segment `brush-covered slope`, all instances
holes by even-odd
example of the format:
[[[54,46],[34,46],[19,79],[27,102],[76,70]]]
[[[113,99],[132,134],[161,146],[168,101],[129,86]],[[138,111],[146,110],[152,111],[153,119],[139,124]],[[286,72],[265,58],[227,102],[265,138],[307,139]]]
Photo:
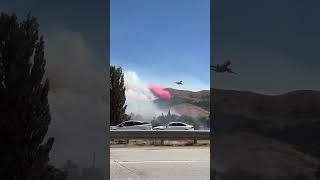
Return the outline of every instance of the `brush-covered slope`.
[[[294,118],[320,117],[320,91],[310,91],[304,90],[298,91],[294,91],[284,94],[273,96],[258,94],[250,92],[241,91],[225,90],[212,90],[214,95],[213,94],[214,111],[218,113],[223,113],[246,117],[246,118],[263,119],[273,121],[283,118],[283,119]]]
[[[169,109],[181,115],[185,115],[198,118],[201,117],[205,117],[209,115],[210,109],[210,92],[209,90],[205,90],[196,92],[183,90],[179,90],[168,88],[167,90],[171,93],[172,97],[172,99],[168,101],[160,99],[155,100],[155,103],[162,109]]]
[[[214,93],[212,99],[214,108],[212,114],[215,127],[215,133],[218,135],[226,135],[231,133],[242,132],[250,133],[265,137],[271,138],[284,143],[292,145],[296,150],[320,158],[320,145],[319,141],[320,137],[320,92],[307,90],[295,91],[279,95],[273,96],[258,94],[250,92],[227,90],[210,90]]]

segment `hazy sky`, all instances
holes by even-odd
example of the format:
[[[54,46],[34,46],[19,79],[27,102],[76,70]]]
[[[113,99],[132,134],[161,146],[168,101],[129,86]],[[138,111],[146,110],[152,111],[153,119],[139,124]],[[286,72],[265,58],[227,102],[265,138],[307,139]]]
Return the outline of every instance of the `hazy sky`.
[[[111,0],[111,20],[110,24],[111,38],[111,63],[115,65],[120,65],[126,70],[130,70],[136,72],[141,80],[147,83],[153,83],[167,87],[195,90],[209,89],[210,85],[210,11],[209,0],[116,0]],[[173,83],[179,80],[183,80],[185,85],[180,87]]]
[[[320,84],[317,80],[320,76],[320,25],[319,21],[320,13],[319,9],[320,5],[320,1],[312,0],[307,1],[289,0],[240,0],[217,0],[214,5],[214,63],[220,63],[230,58],[232,62],[232,67],[239,75],[218,74],[212,73],[211,80],[212,85],[219,88],[249,90],[263,93],[276,94],[298,89],[307,89],[320,90]]]
[[[28,12],[37,17],[40,24],[40,33],[46,33],[59,30],[66,30],[79,33],[81,34],[91,50],[98,56],[97,61],[102,61],[102,59],[105,55],[106,51],[105,50],[107,46],[106,41],[106,27],[107,1],[97,1],[83,0],[72,1],[70,0],[27,0],[29,1],[21,0],[0,0],[0,11],[8,13],[16,13],[20,19],[24,18]]]

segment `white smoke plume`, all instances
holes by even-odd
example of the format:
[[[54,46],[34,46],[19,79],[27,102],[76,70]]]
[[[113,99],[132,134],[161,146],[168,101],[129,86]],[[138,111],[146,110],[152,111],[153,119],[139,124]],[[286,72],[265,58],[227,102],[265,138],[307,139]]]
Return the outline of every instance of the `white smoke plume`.
[[[107,65],[102,63],[106,61],[100,59],[100,64],[97,63],[98,61],[96,56],[87,45],[87,43],[83,37],[81,33],[77,32],[69,31],[64,29],[60,30],[61,29],[49,33],[45,36],[46,44],[45,43],[46,49],[45,50],[47,62],[46,69],[46,74],[50,80],[50,89],[54,89],[65,88],[87,91],[98,94],[103,94],[106,88],[106,81],[101,78],[106,76]]]
[[[106,70],[107,68],[104,59],[100,59],[101,64],[92,62],[98,62],[94,54],[87,45],[86,41],[80,33],[61,29],[59,30],[45,34],[45,56],[47,60],[46,75],[50,81],[49,101],[52,120],[48,132],[48,137],[54,137],[55,141],[50,156],[50,162],[59,167],[68,160],[72,160],[81,168],[92,166],[92,154],[96,153],[96,167],[102,169],[106,169],[106,135],[108,111],[107,96]]]
[[[127,107],[126,112],[128,114],[132,113],[137,114],[141,114],[144,119],[144,121],[150,122],[153,118],[158,116],[162,113],[167,113],[158,108],[156,104],[154,104],[153,100],[157,99],[156,98],[150,91],[147,87],[147,84],[140,79],[136,72],[132,71],[125,71],[124,74],[124,78],[126,90],[126,103]]]

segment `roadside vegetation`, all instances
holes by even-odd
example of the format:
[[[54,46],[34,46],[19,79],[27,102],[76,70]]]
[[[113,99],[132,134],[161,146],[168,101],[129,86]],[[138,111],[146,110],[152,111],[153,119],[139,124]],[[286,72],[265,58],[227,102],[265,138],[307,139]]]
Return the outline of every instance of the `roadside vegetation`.
[[[44,56],[45,43],[43,37],[39,35],[39,25],[36,18],[29,15],[23,21],[19,22],[15,14],[10,15],[1,13],[0,18],[0,117],[1,121],[0,132],[0,160],[0,175],[1,179],[29,180],[65,180],[67,176],[66,172],[60,170],[49,164],[49,154],[54,144],[54,137],[46,138],[48,127],[51,122],[51,115],[48,100],[49,80],[44,78],[46,60]]]

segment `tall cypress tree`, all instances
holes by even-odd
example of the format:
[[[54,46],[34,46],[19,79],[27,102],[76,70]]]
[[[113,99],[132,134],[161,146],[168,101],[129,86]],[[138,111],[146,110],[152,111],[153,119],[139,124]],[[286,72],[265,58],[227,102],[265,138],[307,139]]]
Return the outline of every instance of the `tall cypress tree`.
[[[123,72],[121,67],[118,67],[110,66],[110,93],[110,109],[111,113],[110,124],[112,126],[116,125],[124,121],[129,119],[128,115],[126,114],[125,113],[127,105],[125,105],[126,99],[125,93],[124,78]]]
[[[45,72],[44,43],[43,37],[39,37],[38,32],[39,25],[36,19],[28,14],[27,19],[19,23],[15,15],[9,15],[1,13],[0,18],[0,148],[0,175],[1,179],[29,180],[52,179],[63,179],[63,175],[59,177],[59,171],[53,167],[48,165],[49,157],[49,153],[53,145],[54,139],[50,137],[45,143],[44,141],[48,128],[51,119],[50,114],[48,100],[49,80],[43,81],[43,76]]]

